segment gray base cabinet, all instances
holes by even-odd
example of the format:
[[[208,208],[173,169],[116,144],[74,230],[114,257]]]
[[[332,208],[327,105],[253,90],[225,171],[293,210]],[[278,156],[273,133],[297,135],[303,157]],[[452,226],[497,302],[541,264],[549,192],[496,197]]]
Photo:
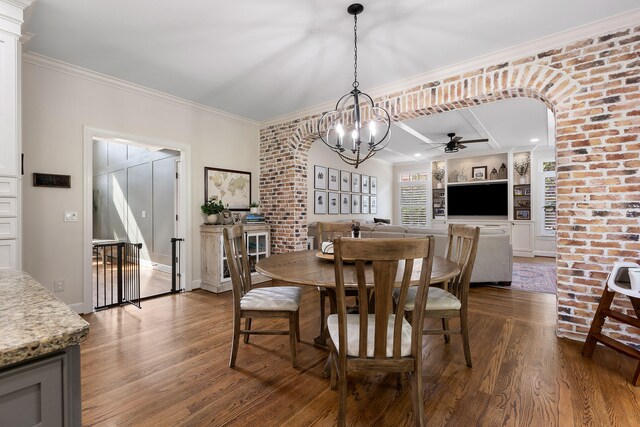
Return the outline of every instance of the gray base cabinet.
[[[61,426],[81,426],[79,346],[74,346],[53,355],[26,362],[0,370],[0,426],[13,426],[17,427],[28,426],[56,427]]]

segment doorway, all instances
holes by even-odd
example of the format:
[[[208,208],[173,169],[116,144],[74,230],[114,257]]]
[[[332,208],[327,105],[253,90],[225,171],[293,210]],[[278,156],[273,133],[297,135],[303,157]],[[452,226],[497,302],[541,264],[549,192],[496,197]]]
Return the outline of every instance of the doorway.
[[[185,214],[187,205],[190,200],[183,177],[189,165],[188,146],[92,129],[85,129],[85,194],[87,198],[85,205],[85,258],[84,311],[89,312],[97,308],[119,303],[119,293],[107,288],[132,286],[127,277],[118,278],[118,266],[130,264],[132,259],[125,254],[118,262],[114,255],[105,255],[109,244],[116,245],[125,243],[139,248],[133,275],[138,297],[143,299],[190,288],[188,275],[185,266],[190,254],[186,246],[173,248],[183,242],[190,221]]]

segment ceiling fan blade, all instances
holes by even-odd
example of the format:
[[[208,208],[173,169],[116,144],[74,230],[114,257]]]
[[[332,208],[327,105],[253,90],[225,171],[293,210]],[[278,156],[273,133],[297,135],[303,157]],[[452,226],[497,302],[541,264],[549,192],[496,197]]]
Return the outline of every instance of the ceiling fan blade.
[[[490,141],[489,140],[485,138],[483,139],[465,140],[462,142],[467,143],[486,142]]]
[[[451,141],[456,142],[460,141],[460,140],[464,138],[460,136],[456,136],[452,138]]]
[[[459,143],[458,145],[457,143],[457,147],[460,149],[464,149],[468,148],[464,145]]]

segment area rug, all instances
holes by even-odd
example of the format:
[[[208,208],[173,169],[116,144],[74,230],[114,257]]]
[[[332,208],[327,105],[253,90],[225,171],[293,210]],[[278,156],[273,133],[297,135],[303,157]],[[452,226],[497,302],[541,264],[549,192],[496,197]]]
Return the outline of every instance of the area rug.
[[[545,264],[533,263],[513,262],[513,268],[511,289],[532,292],[556,294],[556,268],[555,264]]]

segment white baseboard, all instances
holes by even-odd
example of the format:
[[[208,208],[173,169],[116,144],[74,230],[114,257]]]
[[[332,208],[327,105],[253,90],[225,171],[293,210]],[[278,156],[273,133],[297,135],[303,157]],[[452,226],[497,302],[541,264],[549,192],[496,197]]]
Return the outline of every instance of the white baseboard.
[[[201,279],[197,279],[199,280],[194,280],[190,283],[192,283],[191,287],[192,291],[193,289],[197,289],[201,288]]]
[[[547,257],[551,257],[555,258],[556,256],[556,252],[550,251],[534,251],[534,256]]]
[[[74,304],[68,304],[69,307],[77,313],[79,314],[83,314],[84,312],[84,304],[82,303],[76,303]]]

